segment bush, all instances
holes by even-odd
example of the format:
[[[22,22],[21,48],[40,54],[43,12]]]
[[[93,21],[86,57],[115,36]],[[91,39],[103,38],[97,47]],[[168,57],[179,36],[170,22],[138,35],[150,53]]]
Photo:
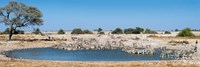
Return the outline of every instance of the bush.
[[[14,30],[14,33],[12,34],[24,34],[24,31],[20,30]],[[4,32],[0,33],[3,34],[9,34],[9,28],[6,28]]]
[[[76,28],[72,30],[71,34],[83,34],[83,32],[80,28]]]
[[[124,33],[127,34],[139,34],[144,31],[144,29],[139,27],[136,27],[136,29],[131,28],[125,29],[124,28]]]
[[[102,29],[100,28],[99,27],[97,31],[99,32],[102,32]]]
[[[169,31],[165,31],[164,35],[165,34],[171,34],[171,32]]]
[[[182,37],[190,37],[195,36],[191,31],[191,29],[190,28],[186,28],[184,29],[180,32],[179,32],[177,36]]]
[[[175,29],[175,31],[180,31],[177,29]]]
[[[99,34],[106,34],[102,31],[100,32],[97,33]]]
[[[98,33],[96,34],[106,34],[104,33],[102,28],[99,28],[97,29]]]
[[[123,30],[119,28],[116,28],[113,32],[112,30],[112,34],[123,34]]]
[[[31,33],[35,34],[42,34],[39,28],[38,28],[34,30],[35,31]]]
[[[144,33],[147,34],[157,34],[157,32],[155,31],[149,30],[151,29],[146,29]]]
[[[127,28],[129,29],[124,29],[124,33],[127,34],[134,34],[132,33],[136,30],[132,28]]]
[[[84,30],[83,33],[86,34],[92,34],[94,33],[88,30]]]
[[[59,34],[65,34],[65,31],[61,29],[56,33]]]
[[[136,27],[136,29],[137,33],[134,34],[141,34],[139,33],[144,32],[144,29],[139,27]]]
[[[99,32],[96,34],[105,34],[103,31],[103,29],[99,28],[95,30],[95,31]]]

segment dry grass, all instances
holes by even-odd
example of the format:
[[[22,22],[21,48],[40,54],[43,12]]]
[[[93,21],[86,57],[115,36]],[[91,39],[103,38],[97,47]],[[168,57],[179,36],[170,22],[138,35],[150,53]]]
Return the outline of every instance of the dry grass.
[[[155,36],[157,35],[153,36],[153,35],[148,37],[152,38],[163,39],[200,39],[200,36],[190,37],[181,37],[169,36]]]
[[[179,61],[170,61],[150,62],[152,61],[146,62],[138,61],[137,63],[136,61],[130,62],[71,62],[67,61],[69,62],[61,61],[42,61],[30,60],[32,61],[28,60],[1,60],[0,62],[0,66],[3,67],[200,67],[200,65],[190,64],[184,64]]]

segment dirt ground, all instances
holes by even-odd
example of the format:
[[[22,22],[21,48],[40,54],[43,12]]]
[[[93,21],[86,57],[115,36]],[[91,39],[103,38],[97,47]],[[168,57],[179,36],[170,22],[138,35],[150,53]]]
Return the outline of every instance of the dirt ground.
[[[185,63],[181,61],[140,61],[124,62],[74,62],[66,61],[68,62],[64,61],[44,61],[28,60],[1,60],[0,62],[0,66],[3,67],[200,67],[200,65],[196,64],[191,64]]]

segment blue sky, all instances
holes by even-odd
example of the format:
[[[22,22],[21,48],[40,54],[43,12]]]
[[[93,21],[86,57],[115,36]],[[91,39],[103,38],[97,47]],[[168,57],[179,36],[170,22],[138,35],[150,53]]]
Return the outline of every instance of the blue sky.
[[[74,28],[79,28],[88,29],[92,30],[100,27],[101,28],[108,30],[114,29],[118,27],[123,28],[135,27],[139,27],[148,28],[156,30],[167,30],[182,29],[186,27],[189,27],[195,29],[200,29],[200,0],[15,0],[21,2],[22,2],[28,5],[37,7],[38,8],[42,11],[43,15],[44,25],[39,27],[43,30],[57,30],[59,29],[70,30]],[[10,0],[0,0],[0,7],[2,7],[7,4]],[[0,31],[4,30],[6,28],[4,24],[0,24]],[[32,28],[23,28],[26,30],[32,30]]]

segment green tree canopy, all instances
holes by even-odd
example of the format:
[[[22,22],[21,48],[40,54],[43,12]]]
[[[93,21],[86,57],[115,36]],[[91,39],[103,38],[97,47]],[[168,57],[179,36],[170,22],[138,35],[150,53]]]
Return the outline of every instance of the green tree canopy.
[[[106,34],[102,31],[97,34]]]
[[[76,28],[72,30],[71,34],[84,34],[82,30],[83,29],[77,28]]]
[[[164,34],[171,34],[171,32],[169,31],[165,31]]]
[[[102,28],[99,28],[97,29],[98,33],[96,34],[105,34]]]
[[[39,28],[37,28],[34,30],[35,31],[31,33],[35,34],[42,34],[42,33]]]
[[[86,34],[92,34],[94,33],[88,30],[84,30],[83,33]]]
[[[61,29],[56,33],[59,34],[65,34],[65,31],[62,29]]]
[[[124,33],[127,34],[134,34],[132,33],[136,30],[132,28],[127,28],[129,29],[124,29]]]
[[[144,29],[139,27],[136,27],[136,31],[137,33],[135,34],[139,34],[144,31]]]
[[[119,28],[116,28],[113,32],[112,30],[112,34],[123,34],[123,30]]]
[[[98,30],[96,31],[101,32],[102,30],[102,28],[98,28]]]
[[[183,29],[183,30],[179,32],[177,36],[184,37],[188,37],[195,36],[191,31],[191,29],[190,28],[187,28]]]
[[[146,29],[144,33],[147,34],[157,34],[157,32],[155,31],[149,30],[151,29]]]
[[[175,31],[180,31],[177,29],[175,29]]]
[[[145,30],[143,28],[137,27],[134,29],[132,28],[124,29],[124,33],[127,34],[139,34],[143,32]]]
[[[36,7],[28,6],[23,3],[18,2],[14,1],[11,1],[10,3],[5,6],[1,8],[0,9],[0,23],[4,23],[7,27],[8,25],[9,31],[9,39],[11,39],[12,35],[17,28],[25,27],[29,26],[42,25],[43,20],[41,19],[42,15],[42,14]]]

